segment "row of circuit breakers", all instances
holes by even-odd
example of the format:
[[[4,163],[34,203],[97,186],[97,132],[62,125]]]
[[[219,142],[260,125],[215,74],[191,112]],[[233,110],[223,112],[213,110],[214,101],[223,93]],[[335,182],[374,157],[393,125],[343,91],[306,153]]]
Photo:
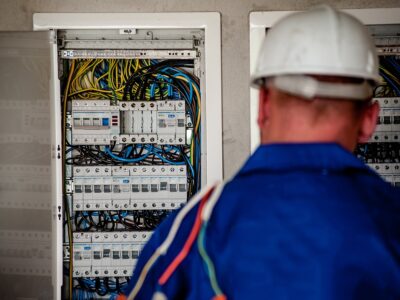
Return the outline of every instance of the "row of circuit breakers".
[[[76,211],[125,210],[172,209],[178,208],[187,202],[187,187],[186,166],[182,165],[178,166],[170,165],[154,165],[152,166],[95,166],[73,167],[73,175],[74,181],[68,184],[73,195],[73,210]]]
[[[71,144],[75,146],[83,145],[138,144],[184,145],[190,142],[191,119],[185,113],[185,100],[133,101],[87,100],[72,100],[69,121],[71,132]],[[183,165],[137,165],[133,166],[72,166],[72,179],[67,181],[67,192],[72,194],[72,211],[149,210],[171,210],[183,206],[187,200],[187,167]],[[73,277],[126,277],[131,275],[142,248],[151,235],[152,231],[117,231],[113,232],[73,232]],[[70,260],[68,245],[64,249],[64,261]]]
[[[390,98],[375,98],[374,100],[379,102],[380,106],[380,114],[378,120],[376,129],[374,134],[369,142],[371,148],[374,144],[387,145],[400,145],[400,97],[392,97]],[[379,151],[380,153],[375,153],[374,156],[380,156],[379,163],[371,162],[366,160],[367,164],[378,173],[387,181],[400,188],[400,146],[393,150],[396,153],[381,153],[384,151]],[[388,152],[391,150],[387,147],[383,147]]]
[[[72,124],[72,145],[109,145],[111,141],[120,144],[138,144],[146,143],[163,145],[168,144],[182,145],[186,144],[186,123],[190,128],[191,122],[186,117],[184,100],[140,101],[119,101],[115,105],[109,100],[72,100],[72,108],[71,112]]]
[[[106,277],[110,276],[117,277],[123,277],[130,276],[139,256],[141,249],[151,236],[152,232],[148,231],[134,232],[121,232],[81,232],[73,234],[73,261],[74,269],[73,273],[74,277]],[[70,259],[68,246],[64,250],[64,260]]]

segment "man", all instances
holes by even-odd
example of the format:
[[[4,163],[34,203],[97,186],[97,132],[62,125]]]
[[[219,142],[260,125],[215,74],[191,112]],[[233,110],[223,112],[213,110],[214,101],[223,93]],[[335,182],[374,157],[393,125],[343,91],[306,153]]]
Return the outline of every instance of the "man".
[[[309,11],[290,15],[269,30],[261,52],[253,83],[260,87],[259,123],[262,144],[233,179],[225,185],[212,188],[189,202],[182,210],[166,220],[155,233],[144,249],[127,292],[128,299],[400,299],[400,191],[386,183],[375,173],[353,156],[352,152],[358,142],[367,142],[374,130],[379,109],[378,104],[371,102],[373,85],[379,78],[374,46],[364,26],[353,17],[325,5]]]

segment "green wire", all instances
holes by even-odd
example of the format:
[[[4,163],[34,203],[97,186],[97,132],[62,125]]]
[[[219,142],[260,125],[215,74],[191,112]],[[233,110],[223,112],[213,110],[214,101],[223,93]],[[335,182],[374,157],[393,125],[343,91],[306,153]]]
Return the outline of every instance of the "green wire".
[[[208,223],[209,222],[204,222],[200,230],[197,240],[197,244],[199,252],[202,258],[205,263],[207,269],[208,277],[209,277],[211,286],[216,296],[220,295],[224,295],[218,284],[216,277],[214,264],[208,255],[206,250],[205,247],[205,234]]]

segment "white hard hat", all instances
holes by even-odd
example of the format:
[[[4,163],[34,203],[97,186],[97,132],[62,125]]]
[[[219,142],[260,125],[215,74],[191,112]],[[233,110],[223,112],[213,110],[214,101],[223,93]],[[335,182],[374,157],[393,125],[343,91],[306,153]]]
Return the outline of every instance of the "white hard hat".
[[[334,97],[336,84],[324,83],[324,86],[320,86],[315,78],[303,75],[319,75],[358,78],[377,83],[379,81],[378,60],[374,44],[365,26],[355,18],[345,13],[338,11],[327,5],[322,5],[308,11],[291,14],[281,20],[268,31],[258,58],[257,66],[252,79],[253,85],[260,86],[265,78],[275,77],[280,83],[281,89],[286,90],[285,85],[289,88],[291,93],[298,94],[307,98],[312,98],[316,95]],[[339,84],[347,86],[346,91],[339,92],[337,96],[343,98],[364,99],[372,94],[372,88],[367,84]],[[302,91],[305,86],[306,92]]]

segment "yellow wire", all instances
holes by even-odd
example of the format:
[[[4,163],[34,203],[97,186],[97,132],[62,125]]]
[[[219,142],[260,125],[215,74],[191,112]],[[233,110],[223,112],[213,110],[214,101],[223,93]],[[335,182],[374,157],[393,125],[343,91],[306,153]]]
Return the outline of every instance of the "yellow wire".
[[[196,100],[199,108],[198,111],[197,119],[195,127],[195,131],[197,134],[199,126],[200,125],[201,109],[200,94],[197,88],[193,83],[192,85],[193,89],[195,92],[196,96]],[[187,82],[189,81],[184,77],[180,76],[175,77],[182,80],[183,80]]]
[[[65,165],[66,157],[65,158],[66,148],[66,137],[65,133],[66,125],[66,116],[68,96],[68,89],[69,91],[72,76],[75,66],[75,60],[72,60],[71,65],[70,71],[67,82],[65,91],[64,92],[63,115],[63,129],[64,133],[62,146],[63,150],[62,156],[64,161],[63,166]],[[70,256],[69,267],[69,296],[70,300],[72,300],[73,265],[73,254],[72,227],[69,210],[68,202],[65,208],[67,216],[68,232],[68,238],[70,247],[69,252]]]

